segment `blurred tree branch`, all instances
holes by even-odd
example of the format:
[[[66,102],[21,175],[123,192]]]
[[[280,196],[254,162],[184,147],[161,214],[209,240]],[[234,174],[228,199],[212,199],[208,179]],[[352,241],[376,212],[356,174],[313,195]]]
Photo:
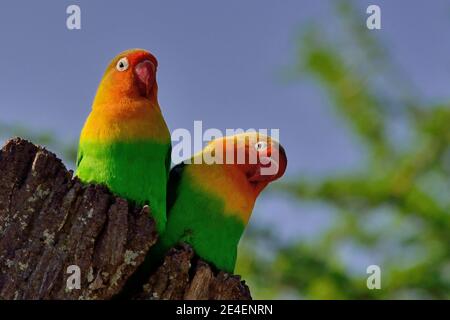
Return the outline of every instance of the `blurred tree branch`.
[[[384,47],[373,33],[365,28],[364,11],[357,11],[350,1],[339,1],[336,11],[344,25],[343,32],[338,38],[334,32],[332,39],[319,27],[307,28],[300,40],[296,68],[300,76],[313,78],[330,98],[337,115],[343,119],[355,136],[359,138],[368,155],[364,169],[321,179],[295,179],[278,185],[278,191],[289,194],[300,201],[316,201],[335,208],[337,219],[326,232],[309,242],[283,243],[272,233],[265,233],[263,237],[253,236],[251,241],[269,243],[276,247],[270,258],[245,253],[241,255],[242,273],[252,275],[254,292],[268,283],[275,284],[275,296],[294,292],[294,297],[343,299],[392,298],[413,297],[450,299],[450,198],[446,192],[450,192],[450,109],[447,100],[440,105],[428,104],[404,73],[393,63]],[[337,252],[342,242],[349,242],[362,248],[369,254],[378,254],[383,274],[383,290],[367,290],[364,269],[358,275],[344,267],[345,263]],[[406,126],[411,138],[400,141],[393,139],[390,125],[397,120]],[[379,230],[370,230],[369,223],[380,210],[388,214],[389,221]],[[407,252],[414,252],[413,257],[405,263],[401,257]],[[408,232],[402,233],[402,227],[415,226]],[[376,81],[380,75],[383,80],[383,87]],[[261,259],[269,259],[273,262],[261,264]],[[382,245],[387,242],[392,244],[388,249]]]

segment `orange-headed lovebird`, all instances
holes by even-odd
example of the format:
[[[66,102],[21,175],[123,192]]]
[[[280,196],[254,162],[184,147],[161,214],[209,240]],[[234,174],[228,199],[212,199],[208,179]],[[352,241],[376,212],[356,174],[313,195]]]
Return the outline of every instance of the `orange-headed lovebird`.
[[[166,222],[166,189],[171,162],[170,158],[171,144],[170,134],[159,105],[157,95],[158,88],[156,80],[157,60],[151,53],[140,49],[133,49],[121,53],[115,57],[107,68],[98,88],[92,107],[81,134],[79,144],[76,175],[84,182],[104,184],[115,194],[140,205],[148,204],[152,215],[155,219],[159,234],[164,230]]]
[[[265,135],[254,133],[245,133],[214,140],[207,145],[203,150],[190,159],[189,164],[181,163],[172,169],[169,180],[168,209],[168,218],[166,230],[162,235],[154,251],[156,256],[160,256],[168,249],[179,242],[189,243],[194,249],[198,256],[213,264],[219,269],[233,273],[237,254],[237,246],[251,215],[256,199],[263,189],[271,182],[279,178],[284,174],[287,164],[287,158],[284,150],[278,142]]]

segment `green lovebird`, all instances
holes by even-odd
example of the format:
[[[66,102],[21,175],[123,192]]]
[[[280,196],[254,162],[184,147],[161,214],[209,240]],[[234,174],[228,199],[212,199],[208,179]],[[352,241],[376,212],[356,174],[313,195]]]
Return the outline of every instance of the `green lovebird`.
[[[267,136],[255,133],[246,133],[214,140],[200,152],[190,159],[189,164],[183,163],[178,165],[171,170],[168,192],[168,218],[166,230],[162,235],[154,251],[156,255],[162,255],[171,247],[180,242],[184,242],[191,245],[199,257],[212,264],[219,269],[230,273],[234,271],[237,254],[237,246],[251,215],[256,199],[263,189],[271,182],[281,177],[286,170],[287,162],[285,151],[278,142]]]
[[[166,223],[166,193],[171,161],[171,143],[170,134],[159,105],[157,97],[158,89],[156,79],[157,60],[154,56],[145,50],[133,49],[123,52],[115,57],[107,68],[99,86],[93,103],[92,110],[88,117],[81,133],[78,151],[76,175],[85,183],[105,184],[113,193],[126,199],[138,205],[148,204],[152,215],[156,221],[156,226],[159,233],[164,231]]]

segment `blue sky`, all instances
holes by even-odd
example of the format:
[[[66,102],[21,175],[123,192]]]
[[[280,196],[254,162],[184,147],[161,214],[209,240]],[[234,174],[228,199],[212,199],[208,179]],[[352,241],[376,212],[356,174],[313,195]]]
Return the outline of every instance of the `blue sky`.
[[[315,21],[331,31],[339,23],[333,13],[332,1],[313,1],[289,0],[281,2],[255,0],[241,1],[234,0],[220,1],[197,0],[187,1],[105,1],[101,0],[75,1],[50,0],[40,1],[2,0],[0,6],[0,60],[2,64],[0,75],[0,121],[8,123],[20,123],[36,130],[49,129],[64,139],[76,139],[88,114],[98,83],[109,60],[122,50],[135,47],[142,47],[154,53],[159,61],[158,79],[160,103],[170,129],[192,128],[194,120],[203,120],[204,127],[225,128],[279,128],[281,141],[287,151],[289,159],[288,175],[322,175],[349,169],[360,165],[364,150],[348,133],[344,123],[335,116],[325,96],[313,83],[306,81],[288,83],[283,79],[282,70],[295,63],[296,39],[299,33],[308,22]],[[438,101],[448,96],[448,85],[450,78],[450,43],[448,39],[450,23],[450,2],[444,1],[357,1],[362,16],[368,4],[379,4],[382,10],[382,29],[378,33],[396,62],[403,68],[419,91],[429,99]],[[70,31],[66,29],[66,7],[71,4],[79,4],[82,11],[82,31]],[[281,200],[267,200],[258,205],[258,209],[284,207],[294,221],[298,209],[306,215],[308,210]],[[269,214],[261,213],[261,220],[270,219]],[[300,227],[291,232],[307,232]]]
[[[133,47],[147,48],[156,55],[160,63],[158,78],[160,91],[159,98],[170,129],[192,128],[194,120],[202,120],[205,127],[224,128],[280,128],[282,142],[286,147],[290,160],[288,173],[322,174],[352,167],[358,163],[362,151],[347,133],[344,124],[334,117],[322,92],[310,83],[286,83],[282,77],[282,70],[295,62],[295,40],[304,25],[312,20],[332,29],[337,22],[330,1],[283,1],[283,5],[274,5],[273,1],[209,1],[205,0],[185,1],[45,1],[2,1],[0,9],[0,36],[2,47],[0,58],[3,63],[0,79],[0,92],[1,120],[5,122],[18,122],[37,129],[49,128],[62,137],[76,139],[87,115],[100,78],[109,60],[122,50]],[[450,73],[450,47],[447,42],[450,13],[450,2],[434,1],[432,5],[421,2],[412,5],[410,1],[373,1],[382,7],[382,30],[378,32],[393,56],[405,69],[422,92],[431,98],[445,97]],[[82,31],[70,31],[65,28],[66,8],[70,4],[79,4],[82,11]],[[365,1],[358,1],[360,9],[364,14]]]

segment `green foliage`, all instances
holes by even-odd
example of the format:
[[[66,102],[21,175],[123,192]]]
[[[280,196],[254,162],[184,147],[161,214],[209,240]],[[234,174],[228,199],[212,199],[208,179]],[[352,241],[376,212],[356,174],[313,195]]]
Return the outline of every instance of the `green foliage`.
[[[349,2],[340,2],[336,10],[344,25],[338,42],[334,33],[332,41],[321,28],[307,28],[300,40],[296,69],[299,76],[312,78],[329,97],[337,116],[342,118],[361,143],[367,155],[362,169],[326,178],[306,179],[302,177],[277,185],[278,192],[287,193],[298,201],[311,201],[325,204],[334,209],[335,217],[331,227],[310,241],[297,240],[287,244],[269,232],[249,233],[241,247],[238,270],[250,282],[255,298],[273,298],[277,297],[327,299],[450,298],[450,142],[450,109],[447,102],[432,106],[418,96],[417,91],[393,64],[374,33],[365,28],[364,15],[356,14]],[[341,246],[348,243],[373,259],[373,263],[380,265],[382,272],[382,290],[367,290],[365,269],[356,272],[345,265],[353,262],[344,260],[338,253]],[[409,138],[393,139],[392,123],[401,123],[407,130]],[[266,248],[270,245],[272,253],[254,252],[255,245]],[[298,224],[302,223],[302,215],[298,214]],[[382,85],[375,80],[382,78]]]

